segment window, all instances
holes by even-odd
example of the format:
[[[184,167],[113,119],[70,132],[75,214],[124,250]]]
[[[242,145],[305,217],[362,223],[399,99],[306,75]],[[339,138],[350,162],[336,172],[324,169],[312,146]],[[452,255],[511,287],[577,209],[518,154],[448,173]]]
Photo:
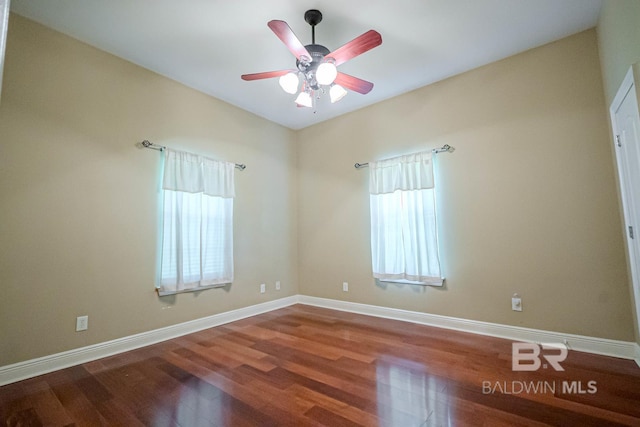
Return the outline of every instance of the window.
[[[164,295],[197,290],[224,285],[233,281],[233,238],[232,227],[234,187],[233,182],[234,164],[212,160],[193,154],[166,150],[163,183],[163,204],[162,249],[159,294]]]
[[[413,283],[441,286],[443,282],[441,275],[438,247],[432,153],[425,152],[369,163],[370,173],[371,242],[373,277],[385,281],[406,281]]]

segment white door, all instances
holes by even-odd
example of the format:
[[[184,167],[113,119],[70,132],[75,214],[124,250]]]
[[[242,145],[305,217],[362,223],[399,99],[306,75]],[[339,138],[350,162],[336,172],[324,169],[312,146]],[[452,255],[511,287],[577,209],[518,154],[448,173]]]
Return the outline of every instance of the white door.
[[[625,222],[627,244],[630,258],[634,297],[639,330],[640,330],[640,118],[636,90],[632,70],[630,69],[612,104],[610,109],[614,134],[614,139],[622,197]]]

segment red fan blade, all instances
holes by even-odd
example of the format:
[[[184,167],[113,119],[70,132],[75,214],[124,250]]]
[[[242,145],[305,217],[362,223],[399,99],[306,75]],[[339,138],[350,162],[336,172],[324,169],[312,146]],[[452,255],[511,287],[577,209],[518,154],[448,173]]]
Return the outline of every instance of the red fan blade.
[[[247,74],[241,76],[242,80],[248,81],[278,77],[287,74],[293,70],[279,70],[277,71],[263,72],[259,73]]]
[[[378,46],[382,44],[382,38],[380,34],[374,30],[369,30],[369,31],[356,38],[325,56],[335,59],[337,66]]]
[[[362,94],[366,94],[370,92],[374,85],[373,83],[363,80],[341,72],[339,72],[334,82],[339,85],[343,86],[345,88]]]
[[[268,26],[296,57],[298,60],[303,55],[307,57],[309,62],[311,59],[311,55],[299,40],[285,21],[277,20],[268,21]]]

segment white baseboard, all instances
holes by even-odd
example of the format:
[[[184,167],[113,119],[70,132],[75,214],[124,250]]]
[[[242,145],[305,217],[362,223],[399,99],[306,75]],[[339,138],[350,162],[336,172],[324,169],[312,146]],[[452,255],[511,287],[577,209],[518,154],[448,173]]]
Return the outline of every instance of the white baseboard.
[[[567,342],[569,349],[591,353],[628,359],[638,359],[640,348],[636,343],[548,331],[477,321],[444,316],[384,307],[308,296],[301,295],[297,298],[299,303],[309,305],[373,316],[421,324],[448,329],[524,342],[547,343],[556,342],[560,343]]]
[[[146,346],[209,328],[289,306],[297,303],[372,316],[409,322],[471,333],[527,342],[563,342],[567,340],[570,349],[580,351],[635,360],[640,367],[640,346],[636,343],[539,330],[450,317],[371,305],[300,295],[296,295],[214,315],[199,319],[110,341],[0,367],[0,386],[51,372]]]
[[[292,305],[297,303],[298,296],[288,297],[222,313],[122,338],[22,362],[0,367],[0,386],[91,361],[153,344],[202,330]]]

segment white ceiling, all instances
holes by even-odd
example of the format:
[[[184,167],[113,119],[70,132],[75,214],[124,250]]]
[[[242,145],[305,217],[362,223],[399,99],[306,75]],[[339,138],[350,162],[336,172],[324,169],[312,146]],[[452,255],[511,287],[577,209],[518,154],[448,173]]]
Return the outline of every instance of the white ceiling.
[[[596,26],[602,0],[322,0],[235,0],[12,0],[12,11],[205,93],[292,129],[300,129],[395,96],[477,67]],[[340,66],[338,70],[375,83],[373,90],[367,96],[352,92],[337,104],[328,104],[326,95],[316,110],[295,107],[294,97],[281,90],[276,79],[247,82],[240,79],[240,74],[295,68],[295,58],[267,26],[268,20],[279,19],[287,22],[303,44],[311,44],[311,28],[304,20],[304,11],[313,8],[321,10],[324,19],[316,28],[316,42],[333,50],[370,29],[376,29],[383,37],[382,45]]]

